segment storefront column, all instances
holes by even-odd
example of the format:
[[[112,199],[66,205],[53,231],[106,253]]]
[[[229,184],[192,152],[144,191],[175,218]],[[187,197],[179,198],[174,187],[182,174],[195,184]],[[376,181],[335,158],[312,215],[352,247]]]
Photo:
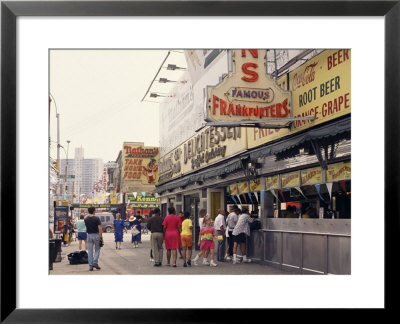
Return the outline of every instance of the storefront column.
[[[175,199],[175,204],[176,214],[180,213],[179,212],[183,211],[183,201],[182,194],[176,194]]]
[[[262,201],[263,212],[262,223],[262,228],[266,228],[267,226],[267,218],[273,218],[274,216],[274,196],[270,191],[266,191],[264,195],[264,201]]]

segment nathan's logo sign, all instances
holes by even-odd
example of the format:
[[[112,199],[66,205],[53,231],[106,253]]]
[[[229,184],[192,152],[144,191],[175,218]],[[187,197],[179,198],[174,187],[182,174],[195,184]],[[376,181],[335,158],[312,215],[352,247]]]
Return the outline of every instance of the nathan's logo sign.
[[[233,50],[232,56],[233,62],[233,71],[225,77],[221,83],[214,87],[208,87],[207,121],[221,122],[222,121],[246,121],[253,120],[255,121],[277,119],[291,117],[291,95],[289,91],[282,90],[266,73],[265,63],[266,51],[253,49],[254,50]]]
[[[158,147],[145,147],[136,143],[124,143],[123,148],[123,171],[122,175],[124,180],[141,180],[143,184],[155,184],[158,179],[158,171],[159,149]]]

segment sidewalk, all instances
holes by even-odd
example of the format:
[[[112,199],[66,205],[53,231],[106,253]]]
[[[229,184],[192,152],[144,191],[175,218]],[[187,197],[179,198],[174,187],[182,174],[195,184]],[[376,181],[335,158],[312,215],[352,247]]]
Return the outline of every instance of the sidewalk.
[[[141,275],[198,275],[202,274],[215,275],[223,274],[228,275],[283,275],[291,273],[268,266],[255,263],[237,264],[232,264],[232,262],[216,262],[218,267],[213,267],[202,265],[199,261],[199,266],[183,267],[183,260],[179,258],[178,252],[177,268],[167,266],[166,250],[164,250],[163,266],[159,267],[153,267],[154,263],[150,261],[150,234],[142,234],[142,244],[139,244],[139,248],[134,248],[131,242],[131,235],[129,232],[124,235],[124,241],[121,246],[121,250],[115,250],[114,233],[103,233],[104,245],[101,249],[99,261],[100,270],[88,271],[89,267],[88,264],[70,265],[67,256],[70,253],[78,250],[78,241],[72,241],[70,247],[62,246],[62,261],[53,263],[53,270],[49,271],[50,275],[134,275],[132,274]],[[197,252],[193,251],[192,260]]]

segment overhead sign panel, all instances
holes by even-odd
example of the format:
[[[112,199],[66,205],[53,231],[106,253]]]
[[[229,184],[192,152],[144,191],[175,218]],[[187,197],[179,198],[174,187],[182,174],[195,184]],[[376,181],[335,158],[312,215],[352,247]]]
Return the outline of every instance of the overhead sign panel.
[[[207,102],[207,112],[206,121],[211,122],[239,122],[244,121],[267,122],[277,122],[281,119],[292,117],[291,101],[291,96],[290,91],[286,91],[279,87],[271,77],[266,74],[265,60],[266,56],[266,50],[256,50],[258,49],[246,50],[233,50],[232,57],[233,72],[229,73],[217,86],[207,88],[208,95]]]
[[[138,181],[139,180],[144,184],[153,184],[157,183],[158,179],[158,171],[159,151],[159,147],[148,147],[144,146],[140,143],[134,143],[124,142],[123,147],[123,170],[122,179],[125,181],[134,180]]]
[[[247,130],[248,134],[248,148],[250,149],[309,128],[349,114],[351,113],[351,50],[347,49],[325,50],[313,57],[302,65],[294,70],[278,79],[278,83],[283,87],[289,86],[292,96],[293,118],[298,118],[291,125],[290,129],[270,129],[250,128]],[[314,116],[314,120],[301,120],[299,118]]]

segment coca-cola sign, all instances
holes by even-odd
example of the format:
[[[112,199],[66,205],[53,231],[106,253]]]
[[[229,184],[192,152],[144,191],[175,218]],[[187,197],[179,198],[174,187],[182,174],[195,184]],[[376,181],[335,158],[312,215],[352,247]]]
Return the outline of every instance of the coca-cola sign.
[[[308,65],[307,66],[303,71],[299,73],[295,73],[293,80],[292,89],[293,91],[302,87],[314,81],[315,77],[315,68],[319,62],[315,62]]]

